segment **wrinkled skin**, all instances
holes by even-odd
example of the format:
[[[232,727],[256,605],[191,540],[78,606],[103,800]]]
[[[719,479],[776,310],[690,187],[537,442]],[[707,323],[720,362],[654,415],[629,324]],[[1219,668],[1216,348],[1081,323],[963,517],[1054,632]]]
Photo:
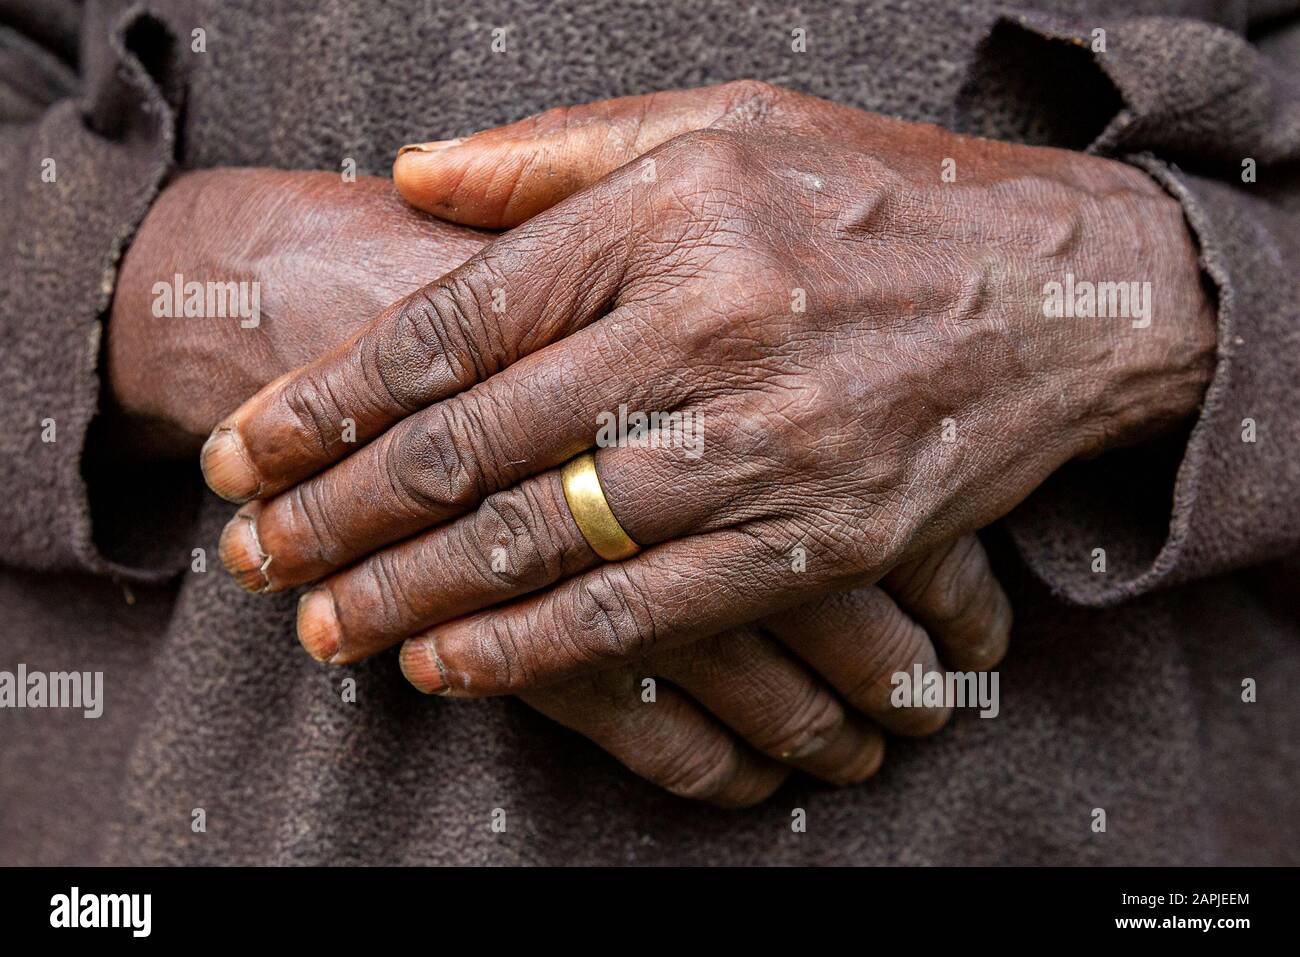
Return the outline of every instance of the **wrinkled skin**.
[[[364,178],[347,185],[331,174],[246,170],[217,170],[183,175],[170,184],[149,213],[123,264],[108,330],[108,383],[134,442],[167,457],[191,453],[220,417],[268,382],[341,344],[390,303],[470,258],[491,237],[438,221],[405,205],[385,181]],[[631,666],[529,694],[531,705],[591,738],[634,770],[677,793],[735,807],[763,799],[796,767],[840,785],[874,774],[884,755],[880,725],[900,734],[921,735],[938,731],[950,714],[945,708],[891,708],[889,675],[918,663],[927,669],[950,667],[985,668],[994,665],[1006,647],[1011,612],[976,539],[966,536],[897,571],[884,588],[862,588]],[[153,285],[179,273],[187,280],[256,280],[262,282],[261,323],[244,329],[235,318],[156,318],[152,313]],[[563,528],[577,563],[595,561],[570,522]],[[661,678],[653,708],[642,703],[644,678]],[[364,610],[382,625],[387,603]],[[353,659],[378,649],[354,647]]]
[[[699,639],[846,587],[878,581],[891,570],[1004,515],[1064,462],[1148,437],[1187,417],[1199,402],[1211,370],[1215,327],[1179,205],[1136,168],[1080,154],[970,139],[749,82],[555,112],[449,146],[435,145],[400,156],[395,179],[413,203],[459,221],[499,227],[536,214],[450,273],[387,311],[346,346],[263,390],[221,424],[203,450],[204,471],[213,490],[245,505],[222,538],[225,562],[247,588],[275,589],[324,579],[302,606],[299,637],[321,657],[349,660],[404,635],[403,670],[419,688],[458,696],[524,692]],[[596,454],[605,494],[621,525],[647,550],[621,563],[597,563],[571,536],[554,469],[592,443],[598,416],[619,408],[692,412],[704,422],[706,449],[698,460],[676,448],[608,447]],[[1139,329],[1127,318],[1046,318],[1044,288],[1070,274],[1081,280],[1151,282],[1153,322]],[[511,574],[485,572],[487,545],[508,545]],[[807,551],[806,571],[791,567],[795,547]],[[956,181],[942,180],[946,160],[955,160]]]
[[[150,439],[159,454],[173,456],[195,453],[217,421],[268,382],[343,343],[393,301],[422,287],[430,276],[457,267],[481,247],[487,237],[481,232],[435,220],[404,205],[385,181],[366,177],[345,185],[337,175],[256,170],[218,170],[182,174],[158,197],[124,259],[108,328],[107,374],[111,395],[135,422],[134,436]],[[187,280],[256,280],[261,282],[261,324],[244,329],[235,318],[154,318],[154,282],[171,282],[177,272]]]

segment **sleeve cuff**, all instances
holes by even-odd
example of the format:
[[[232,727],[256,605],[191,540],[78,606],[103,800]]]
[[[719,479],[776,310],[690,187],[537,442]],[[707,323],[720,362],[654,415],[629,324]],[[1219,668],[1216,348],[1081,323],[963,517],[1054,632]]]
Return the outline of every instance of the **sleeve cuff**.
[[[167,521],[157,521],[187,490],[156,488],[158,476],[134,473],[89,487],[86,475],[100,473],[86,453],[100,398],[99,361],[104,317],[111,300],[121,256],[173,166],[178,84],[172,35],[162,23],[137,6],[127,10],[92,4],[83,29],[80,98],[58,101],[33,125],[12,128],[4,147],[13,177],[6,201],[21,228],[12,230],[3,251],[9,270],[0,310],[7,344],[0,356],[0,396],[13,419],[0,446],[0,472],[5,493],[0,499],[0,560],[35,570],[86,571],[148,582],[163,580],[176,570],[184,556],[174,510]],[[120,532],[134,513],[161,531],[141,550]]]
[[[1239,179],[1242,156],[1255,157],[1259,165],[1294,154],[1298,145],[1271,133],[1256,54],[1237,35],[1204,24],[1153,18],[1125,22],[1107,33],[1108,53],[1094,52],[1092,32],[1048,17],[1017,17],[998,20],[977,55],[954,123],[962,131],[1105,154],[1142,168],[1179,201],[1199,246],[1203,271],[1218,298],[1218,351],[1215,371],[1199,416],[1188,433],[1063,467],[1005,520],[1027,564],[1062,599],[1093,606],[1114,604],[1162,586],[1207,577],[1284,554],[1300,545],[1300,431],[1294,424],[1295,391],[1300,380],[1300,309],[1292,277],[1300,267],[1294,240],[1295,223],[1282,196],[1263,187],[1240,189],[1182,171],[1170,158],[1194,162],[1200,170],[1232,169]],[[1097,549],[1104,550],[1104,572],[1099,570]],[[1211,135],[1203,125],[1222,122]]]

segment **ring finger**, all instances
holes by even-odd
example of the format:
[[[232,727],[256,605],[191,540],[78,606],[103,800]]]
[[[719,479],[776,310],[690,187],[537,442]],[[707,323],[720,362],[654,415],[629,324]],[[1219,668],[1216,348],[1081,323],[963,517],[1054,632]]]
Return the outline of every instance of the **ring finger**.
[[[473,512],[377,553],[329,577],[301,598],[297,634],[314,658],[340,664],[363,659],[431,626],[543,588],[598,565],[602,561],[577,525],[565,493],[561,470],[553,470],[490,496]],[[623,446],[600,449],[595,457],[609,511],[635,543],[644,546],[725,526],[731,506],[721,485],[703,480],[700,468],[670,449]]]

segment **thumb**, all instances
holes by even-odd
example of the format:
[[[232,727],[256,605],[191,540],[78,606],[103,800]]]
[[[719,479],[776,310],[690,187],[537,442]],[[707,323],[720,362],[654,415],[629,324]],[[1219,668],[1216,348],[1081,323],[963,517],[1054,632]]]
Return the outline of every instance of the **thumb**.
[[[511,124],[476,133],[469,138],[403,146],[392,169],[395,183],[402,196],[414,206],[451,221],[482,228],[509,228],[552,206],[664,142],[686,132],[709,127],[747,99],[753,84],[742,81],[708,88],[647,94],[549,110]]]

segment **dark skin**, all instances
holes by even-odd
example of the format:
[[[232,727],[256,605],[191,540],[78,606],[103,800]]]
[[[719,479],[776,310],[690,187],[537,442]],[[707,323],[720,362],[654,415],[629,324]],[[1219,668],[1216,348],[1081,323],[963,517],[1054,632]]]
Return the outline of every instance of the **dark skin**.
[[[330,174],[248,170],[215,170],[181,175],[164,191],[145,220],[123,263],[108,329],[107,373],[111,394],[133,436],[150,441],[155,455],[191,455],[218,420],[261,387],[344,343],[390,304],[471,258],[492,236],[433,218],[404,204],[387,181],[364,178],[349,184]],[[805,608],[628,665],[523,695],[530,705],[592,739],[641,775],[679,794],[727,806],[749,805],[767,796],[796,768],[837,784],[855,783],[873,774],[883,758],[883,729],[910,736],[934,733],[950,716],[945,708],[894,709],[889,703],[890,675],[920,662],[925,669],[991,667],[1006,649],[1011,610],[976,539],[968,536],[931,551],[924,560],[898,569],[887,584],[828,597]],[[237,319],[157,318],[151,313],[154,283],[179,273],[187,279],[256,280],[262,284],[261,324],[242,329]],[[464,518],[458,543],[510,541],[507,527],[491,525],[488,516],[507,514],[500,505]],[[596,560],[566,516],[550,540],[563,543],[571,566],[588,567]],[[382,626],[389,602],[348,605]],[[386,645],[383,637],[369,645],[353,644],[341,660],[356,660]],[[525,549],[514,543],[513,587],[525,581]],[[653,706],[642,701],[646,677],[658,679]],[[465,593],[473,608],[491,597]]]
[[[222,541],[227,565],[248,588],[271,589],[324,580],[299,617],[305,643],[350,657],[405,635],[403,670],[420,689],[452,695],[519,694],[689,643],[843,589],[871,582],[1003,516],[1065,462],[1154,436],[1193,413],[1211,374],[1216,336],[1192,241],[1177,203],[1136,168],[1087,155],[965,138],[750,82],[556,111],[449,147],[400,156],[395,177],[409,200],[449,218],[493,227],[527,221],[377,319],[348,344],[262,391],[219,425],[202,456],[210,487],[245,505]],[[613,513],[645,551],[625,561],[575,567],[571,539],[548,533],[565,519],[553,469],[592,444],[597,416],[622,404],[645,410],[690,410],[707,424],[707,452],[696,461],[673,449],[600,448],[597,463]],[[493,495],[510,494],[508,527],[541,555],[524,581],[474,588],[446,537],[463,522],[491,521]],[[1152,322],[1045,317],[1044,290],[1069,276],[1093,282],[1150,282]],[[809,553],[806,571],[793,570],[787,555],[798,545]]]
[[[107,372],[111,394],[134,421],[134,434],[152,436],[157,453],[171,457],[196,454],[215,422],[267,383],[345,342],[391,302],[420,288],[430,275],[455,268],[480,249],[486,238],[483,232],[433,219],[403,204],[387,182],[367,177],[346,185],[338,176],[257,170],[214,170],[183,174],[158,198],[124,259],[108,331]],[[258,328],[242,328],[238,320],[156,319],[151,312],[154,282],[169,281],[178,273],[187,278],[260,281],[262,321]]]

